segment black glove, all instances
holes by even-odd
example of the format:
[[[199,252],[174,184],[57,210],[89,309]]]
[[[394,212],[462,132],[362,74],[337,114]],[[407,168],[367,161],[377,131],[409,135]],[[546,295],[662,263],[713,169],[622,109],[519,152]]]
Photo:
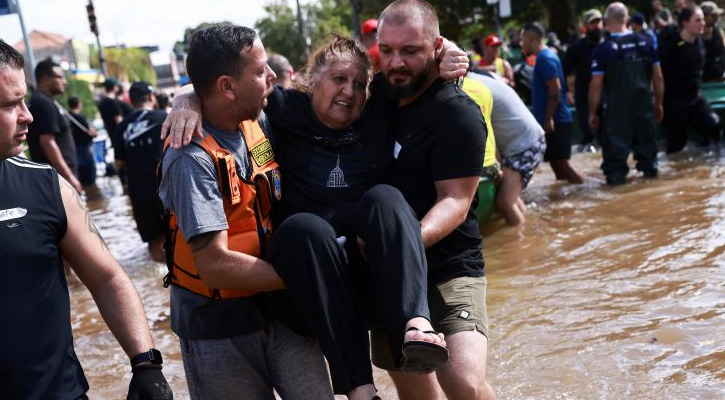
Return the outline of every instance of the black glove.
[[[137,365],[132,370],[133,376],[129,386],[129,390],[127,400],[173,400],[173,394],[170,387],[161,371],[162,365],[147,364]]]

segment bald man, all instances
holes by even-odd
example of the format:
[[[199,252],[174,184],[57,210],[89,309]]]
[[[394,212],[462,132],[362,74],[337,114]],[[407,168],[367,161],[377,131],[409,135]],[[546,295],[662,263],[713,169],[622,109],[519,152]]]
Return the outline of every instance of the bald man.
[[[473,400],[494,399],[494,393],[486,379],[487,333],[488,325],[485,306],[486,282],[482,252],[483,246],[478,224],[471,206],[482,170],[487,131],[479,106],[454,84],[439,78],[435,59],[443,47],[436,12],[429,3],[418,0],[399,0],[390,4],[380,15],[378,26],[378,42],[381,72],[389,92],[397,98],[398,109],[392,123],[395,139],[393,184],[399,189],[420,218],[422,236],[428,263],[428,297],[433,326],[444,335],[450,354],[449,360],[433,374],[416,375],[396,370],[393,360],[386,357],[384,333],[373,329],[373,363],[390,372],[402,400],[432,400],[440,398],[441,387],[449,400]]]
[[[589,123],[593,131],[599,129],[600,123],[597,111],[603,100],[605,105],[602,114],[601,130],[603,163],[601,167],[608,184],[617,185],[625,183],[629,168],[627,162],[630,152],[634,153],[637,170],[641,171],[645,177],[654,178],[658,175],[657,148],[655,140],[655,122],[661,122],[663,114],[664,81],[658,58],[651,37],[645,34],[638,34],[626,29],[626,24],[629,16],[626,6],[620,2],[614,2],[607,7],[604,17],[606,26],[611,35],[594,49],[592,56],[592,77],[589,88]]]

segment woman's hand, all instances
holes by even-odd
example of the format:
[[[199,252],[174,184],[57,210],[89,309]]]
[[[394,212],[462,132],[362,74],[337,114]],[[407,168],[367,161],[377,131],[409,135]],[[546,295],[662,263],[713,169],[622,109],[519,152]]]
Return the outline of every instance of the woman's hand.
[[[189,143],[193,136],[203,138],[202,128],[201,107],[200,102],[191,85],[187,85],[177,90],[172,105],[171,111],[162,125],[161,136],[162,140],[169,136],[170,138],[170,146],[175,149],[181,148]]]
[[[441,77],[446,80],[453,80],[466,76],[469,65],[469,60],[467,55],[464,51],[460,49],[452,42],[444,38],[443,40],[441,52],[437,60],[440,60],[439,67]]]

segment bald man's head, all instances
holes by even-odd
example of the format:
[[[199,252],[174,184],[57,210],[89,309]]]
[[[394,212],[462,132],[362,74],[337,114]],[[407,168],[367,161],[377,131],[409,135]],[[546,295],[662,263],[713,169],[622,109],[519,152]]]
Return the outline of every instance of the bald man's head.
[[[422,24],[426,36],[434,40],[440,36],[439,23],[435,9],[428,2],[421,0],[396,0],[386,7],[380,15],[378,23],[378,31],[382,30],[384,24],[398,26],[411,23]]]
[[[608,22],[612,22],[618,24],[626,24],[628,17],[628,12],[627,8],[623,3],[619,2],[615,2],[608,5],[605,11],[604,17]]]

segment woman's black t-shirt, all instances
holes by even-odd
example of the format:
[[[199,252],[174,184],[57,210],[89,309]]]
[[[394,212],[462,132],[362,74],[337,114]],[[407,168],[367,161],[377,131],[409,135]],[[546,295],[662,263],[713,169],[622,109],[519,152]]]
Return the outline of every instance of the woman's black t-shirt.
[[[309,212],[327,219],[341,234],[353,220],[357,204],[367,190],[377,184],[388,182],[392,169],[393,139],[388,129],[388,124],[395,109],[395,103],[384,95],[372,96],[368,99],[360,119],[344,130],[334,130],[326,127],[315,117],[308,94],[293,90],[286,90],[276,87],[268,99],[268,105],[265,109],[272,129],[275,155],[281,169],[283,194],[281,204],[273,211],[276,225],[291,215],[301,212]]]

